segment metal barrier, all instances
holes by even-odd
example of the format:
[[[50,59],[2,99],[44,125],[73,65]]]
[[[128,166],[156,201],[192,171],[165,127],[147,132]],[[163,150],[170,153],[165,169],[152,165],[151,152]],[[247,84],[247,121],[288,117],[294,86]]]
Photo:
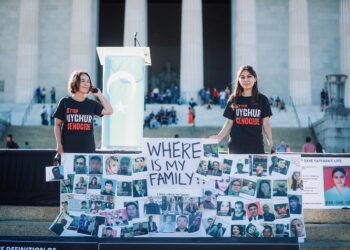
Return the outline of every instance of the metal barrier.
[[[32,108],[34,103],[35,103],[35,97],[34,94],[26,109],[22,119],[22,126],[26,124],[25,123],[27,120],[29,114]]]
[[[293,109],[293,111],[297,119],[298,127],[299,129],[301,126],[301,124],[300,119],[297,112],[293,101],[291,96],[289,96],[290,107],[291,105]]]

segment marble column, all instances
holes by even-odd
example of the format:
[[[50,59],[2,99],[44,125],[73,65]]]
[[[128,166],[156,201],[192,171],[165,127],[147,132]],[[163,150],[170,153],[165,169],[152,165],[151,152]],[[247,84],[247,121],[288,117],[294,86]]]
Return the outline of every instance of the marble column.
[[[345,85],[345,98],[344,103],[346,107],[350,107],[350,51],[350,0],[340,0],[339,9],[340,7],[340,61],[341,71],[340,73],[348,75],[348,77],[347,81]]]
[[[72,73],[73,70],[79,69],[87,71],[90,75],[94,84],[96,84],[97,52],[96,53],[97,37],[97,25],[96,20],[97,12],[97,8],[95,8],[94,0],[72,0],[71,21],[70,44],[70,63],[69,68],[70,72],[68,74]]]
[[[140,44],[136,46],[147,47],[148,43],[148,31],[147,27],[148,22],[147,9],[147,0],[125,0],[125,9],[124,32],[124,40],[123,45],[126,47],[134,47],[134,37],[136,31],[137,35],[136,37]],[[148,91],[148,70],[147,72],[148,67],[146,67],[145,76],[145,93],[149,92]],[[152,57],[152,48],[150,48],[151,55]]]
[[[231,86],[230,86],[232,90],[234,89],[234,85],[236,70],[236,27],[236,0],[231,0]]]
[[[256,19],[256,10],[255,6],[256,6],[255,0],[236,0],[236,32],[236,63],[235,61],[236,69],[233,76],[235,76],[237,69],[243,65],[252,65],[256,70],[257,66],[257,58]]]
[[[289,0],[289,92],[295,105],[311,105],[311,82],[310,59],[309,28],[308,30],[308,11],[307,0]]]
[[[123,46],[134,47],[134,33],[137,32],[137,39],[140,43],[141,47],[146,47],[148,42],[147,29],[147,0],[125,0],[125,10],[124,33],[124,41]]]
[[[182,3],[181,30],[181,56],[180,83],[181,97],[185,98],[187,102],[188,102],[192,96],[197,102],[199,90],[204,87],[203,56],[203,44],[202,9],[202,0],[183,0]]]
[[[19,21],[18,46],[16,79],[16,88],[15,103],[26,103],[30,102],[34,94],[35,88],[41,84],[38,81],[38,27],[39,5],[39,0],[20,0]]]

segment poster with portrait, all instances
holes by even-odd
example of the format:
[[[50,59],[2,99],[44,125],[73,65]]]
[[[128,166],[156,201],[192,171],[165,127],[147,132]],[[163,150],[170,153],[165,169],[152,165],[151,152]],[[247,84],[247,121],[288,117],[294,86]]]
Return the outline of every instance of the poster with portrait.
[[[306,157],[302,157],[302,175],[303,184],[302,182],[303,192],[303,206],[307,209],[333,209],[350,208],[350,158],[332,157]],[[294,181],[291,179],[290,183]]]

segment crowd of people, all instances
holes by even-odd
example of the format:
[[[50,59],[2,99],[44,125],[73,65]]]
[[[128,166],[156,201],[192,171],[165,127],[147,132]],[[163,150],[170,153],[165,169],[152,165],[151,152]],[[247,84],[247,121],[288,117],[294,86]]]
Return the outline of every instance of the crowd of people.
[[[231,93],[231,89],[227,86],[225,89],[221,89],[220,92],[217,88],[213,88],[212,92],[210,88],[203,88],[199,90],[198,94],[200,99],[201,105],[207,105],[207,109],[211,109],[211,105],[219,105],[223,110],[226,106],[226,104]]]
[[[149,93],[145,98],[145,103],[154,104],[154,103],[163,104],[182,104],[182,102],[180,98],[180,91],[177,85],[171,88],[167,88],[163,91],[156,87],[157,88],[152,89]]]
[[[276,149],[276,153],[277,152],[281,153],[288,152],[286,153],[291,152],[291,148],[289,144],[287,144],[282,140]]]
[[[158,88],[155,88],[150,91],[148,95],[145,96],[145,103],[152,104],[156,103],[161,104],[177,104],[179,105],[186,104],[186,99],[181,98],[180,91],[177,85],[171,88],[168,88],[163,91]],[[220,105],[221,108],[224,109],[231,93],[231,90],[228,85],[225,89],[221,89],[220,91],[216,88],[211,89],[209,88],[203,88],[199,90],[198,95],[198,99],[201,105],[207,105],[207,109],[211,109],[211,105]],[[193,109],[191,102],[194,102],[194,96],[191,100],[187,100],[189,104]]]
[[[38,103],[46,103],[46,97],[47,91],[45,87],[42,87],[42,89],[39,85],[35,90],[34,97],[35,95],[35,102]],[[51,104],[55,104],[56,102],[56,92],[55,87],[52,87],[50,91],[50,100]]]
[[[300,152],[307,153],[325,153],[325,151],[320,142],[318,142],[315,144],[312,143],[312,140],[310,136],[307,136],[305,139],[305,143],[302,145],[301,150]],[[282,140],[279,145],[275,148],[273,150],[274,152],[281,153],[287,153],[292,152],[292,150],[289,144],[286,143]]]
[[[46,106],[47,105],[43,105],[40,114],[41,121],[41,125],[49,125],[53,126],[54,124],[54,116],[53,116],[56,109],[56,91],[55,87],[52,87],[49,92],[50,96],[50,102],[48,103],[51,103],[49,111]],[[35,103],[40,104],[46,104],[46,99],[47,91],[45,87],[41,87],[39,86],[35,89],[34,98]]]
[[[151,129],[155,129],[160,127],[164,125],[168,126],[171,125],[176,125],[178,122],[177,112],[173,106],[170,110],[161,107],[159,111],[156,114],[152,111],[149,115],[145,117],[144,123],[144,127],[148,127]]]

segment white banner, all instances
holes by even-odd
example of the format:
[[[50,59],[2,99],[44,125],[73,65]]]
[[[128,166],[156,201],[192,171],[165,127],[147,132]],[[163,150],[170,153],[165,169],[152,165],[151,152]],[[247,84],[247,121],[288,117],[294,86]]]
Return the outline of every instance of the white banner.
[[[302,157],[301,161],[302,165],[304,188],[303,194],[304,200],[304,209],[334,209],[346,207],[350,208],[350,158],[332,157]]]
[[[61,213],[49,229],[58,235],[73,236],[126,237],[298,237],[302,239],[306,236],[303,215],[303,183],[301,171],[300,155],[231,155],[218,153],[218,146],[213,140],[209,139],[148,138],[144,140],[142,154],[64,154],[62,158],[65,179],[60,181],[61,195]]]

